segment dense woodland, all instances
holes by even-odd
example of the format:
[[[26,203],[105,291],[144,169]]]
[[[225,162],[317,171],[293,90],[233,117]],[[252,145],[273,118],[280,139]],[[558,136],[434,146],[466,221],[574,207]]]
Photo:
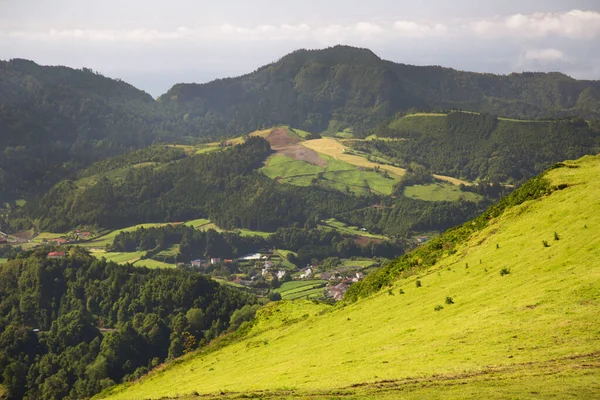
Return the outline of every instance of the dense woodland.
[[[221,285],[196,273],[184,270],[155,270],[119,265],[96,259],[80,248],[72,248],[67,258],[54,260],[46,258],[47,249],[42,249],[20,255],[0,268],[0,382],[9,389],[10,398],[43,399],[74,399],[88,397],[109,386],[121,381],[134,379],[166,360],[182,355],[227,330],[231,322],[238,326],[244,306],[257,303],[255,297],[251,294]]]
[[[271,152],[268,142],[261,138],[255,137],[249,139],[243,144],[225,151],[189,157],[159,168],[130,168],[122,180],[111,180],[103,176],[91,186],[79,187],[72,181],[66,180],[57,185],[38,201],[30,201],[23,210],[25,216],[40,219],[40,229],[56,231],[66,230],[79,225],[93,224],[105,228],[118,228],[145,222],[183,221],[203,217],[207,217],[224,229],[241,228],[274,232],[279,226],[300,225],[315,225],[322,215],[330,215],[367,206],[372,199],[352,197],[339,192],[312,187],[307,189],[289,185],[281,185],[255,171]]]
[[[218,80],[205,84],[177,84],[157,100],[124,82],[107,78],[89,69],[77,70],[65,67],[44,67],[27,60],[16,59],[0,63],[0,204],[42,194],[63,178],[72,177],[81,169],[103,159],[160,142],[180,143],[237,136],[264,127],[287,124],[318,134],[325,131],[333,133],[350,127],[358,134],[363,134],[397,113],[411,109],[429,110],[450,108],[471,110],[518,118],[537,118],[579,115],[587,118],[598,117],[600,108],[600,82],[580,81],[561,74],[527,73],[506,76],[465,72],[439,67],[418,67],[384,61],[368,50],[342,46],[327,49],[311,51],[299,50],[244,76]]]

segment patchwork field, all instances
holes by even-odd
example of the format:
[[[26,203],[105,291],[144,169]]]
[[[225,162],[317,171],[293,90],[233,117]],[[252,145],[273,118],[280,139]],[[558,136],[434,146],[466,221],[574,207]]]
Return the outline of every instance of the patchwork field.
[[[325,163],[322,167],[308,162],[291,158],[282,154],[276,154],[268,159],[265,166],[259,170],[269,177],[281,183],[286,183],[301,186],[307,186],[316,182],[320,185],[344,192],[348,190],[357,195],[363,195],[373,192],[388,195],[392,193],[394,188],[400,177],[391,173],[386,177],[382,174],[372,171],[366,170],[325,155],[319,155],[320,159]]]
[[[597,329],[600,305],[600,237],[597,233],[600,226],[600,157],[588,157],[567,164],[571,167],[551,170],[547,175],[553,186],[567,187],[539,199],[527,201],[488,221],[487,226],[441,258],[432,268],[408,270],[389,286],[367,298],[334,307],[307,301],[281,301],[259,310],[254,324],[229,339],[229,345],[215,345],[155,371],[138,381],[111,389],[97,397],[114,399],[203,398],[388,398],[490,398],[494,399],[523,398],[594,399],[600,396],[600,334]]]
[[[340,141],[330,138],[319,139],[302,142],[303,145],[320,153],[356,166],[367,168],[379,168],[390,172],[397,176],[401,176],[405,174],[406,170],[405,169],[385,164],[381,164],[370,161],[364,157],[350,153],[351,150],[347,149]],[[462,184],[469,185],[469,182],[459,179],[442,175],[433,174],[435,178],[444,181],[448,182],[454,185],[458,185]]]
[[[306,298],[310,299],[315,298],[322,298],[325,288],[327,282],[323,280],[298,280],[283,283],[280,288],[276,289],[275,292],[280,293],[283,300],[293,300],[302,298]]]

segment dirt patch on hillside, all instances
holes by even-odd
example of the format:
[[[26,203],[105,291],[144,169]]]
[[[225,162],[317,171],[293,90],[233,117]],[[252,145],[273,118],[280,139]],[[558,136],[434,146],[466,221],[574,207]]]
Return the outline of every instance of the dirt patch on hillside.
[[[327,162],[319,156],[317,152],[300,144],[300,139],[288,134],[288,130],[285,128],[275,128],[266,136],[266,140],[270,143],[271,147],[275,152],[297,160],[305,161],[314,165],[323,167],[327,165]]]

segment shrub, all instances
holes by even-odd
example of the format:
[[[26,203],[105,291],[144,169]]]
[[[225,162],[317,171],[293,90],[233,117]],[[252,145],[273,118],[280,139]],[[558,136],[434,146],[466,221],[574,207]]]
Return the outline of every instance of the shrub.
[[[554,232],[554,240],[558,241],[559,239],[560,241],[560,238],[557,232]]]
[[[551,247],[550,246],[546,240],[542,240],[543,246],[547,248],[547,247]]]
[[[454,304],[454,302],[452,298],[452,297],[447,296],[445,302],[445,303],[449,305]]]
[[[422,284],[420,280],[416,280],[416,281],[415,283],[417,288],[422,287]]]
[[[405,293],[403,289],[399,289],[399,294],[405,294]]]
[[[445,308],[441,305],[437,305],[434,309],[434,311],[440,311]]]
[[[507,275],[511,273],[510,269],[506,268],[502,268],[504,269],[501,269],[500,274],[502,276]]]

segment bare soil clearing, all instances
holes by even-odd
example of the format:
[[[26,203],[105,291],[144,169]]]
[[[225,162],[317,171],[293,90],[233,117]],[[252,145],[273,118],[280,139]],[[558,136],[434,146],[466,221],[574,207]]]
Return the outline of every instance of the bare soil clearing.
[[[278,153],[297,160],[304,161],[314,165],[323,167],[327,165],[327,162],[319,156],[318,152],[301,145],[301,140],[288,134],[287,128],[275,128],[266,136],[266,140],[270,143],[272,149]]]

